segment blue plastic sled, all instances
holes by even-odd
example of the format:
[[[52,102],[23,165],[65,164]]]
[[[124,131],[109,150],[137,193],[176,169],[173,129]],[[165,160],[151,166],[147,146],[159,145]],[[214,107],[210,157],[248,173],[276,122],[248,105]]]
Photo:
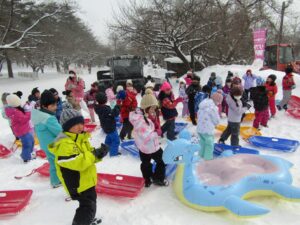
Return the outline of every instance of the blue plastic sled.
[[[179,133],[187,127],[188,123],[180,122],[176,122],[175,125],[175,132],[178,133]]]
[[[267,148],[280,151],[289,152],[295,152],[297,149],[299,145],[299,141],[294,140],[284,139],[272,137],[257,136],[253,136],[248,139],[249,143],[255,146],[263,148]]]
[[[139,158],[139,152],[135,144],[134,140],[131,140],[123,142],[122,141],[121,145],[120,145],[122,149],[134,157]],[[165,170],[166,177],[170,177],[175,171],[177,167],[176,164],[168,164],[166,167],[166,172]],[[153,166],[153,171],[155,170],[156,164],[154,161]]]
[[[257,150],[241,147],[237,147],[223,144],[215,144],[214,147],[214,153],[216,156],[220,156],[223,152],[227,150],[231,150],[234,154],[259,154],[259,151]]]

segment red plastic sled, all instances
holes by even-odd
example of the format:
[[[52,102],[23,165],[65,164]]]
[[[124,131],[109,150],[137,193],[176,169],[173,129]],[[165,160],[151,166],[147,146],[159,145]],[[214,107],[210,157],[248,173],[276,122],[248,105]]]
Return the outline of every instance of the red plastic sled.
[[[99,174],[98,175],[98,183],[96,187],[96,192],[102,194],[111,195],[109,196],[119,197],[134,198],[138,196],[140,194],[144,187],[144,179],[140,177],[129,176],[125,175],[121,175],[117,174],[118,175],[106,174],[101,173]]]
[[[89,124],[91,121],[92,120],[88,118],[84,118],[84,124]]]
[[[4,158],[9,157],[12,153],[12,151],[7,148],[3,145],[0,144],[0,158]]]
[[[97,125],[95,124],[85,124],[84,127],[85,132],[91,133],[96,129]]]
[[[49,163],[44,163],[44,164],[35,170],[35,171],[41,175],[42,176],[49,177],[50,175],[49,171],[50,165]]]
[[[12,191],[0,191],[0,215],[13,215],[19,213],[23,208],[27,206],[29,202],[33,192],[32,190],[16,190]]]
[[[290,99],[288,104],[289,108],[300,108],[300,97],[296,96],[292,95],[294,96],[291,96],[291,99]]]
[[[298,108],[289,108],[287,111],[289,114],[295,118],[300,119],[300,107]]]
[[[36,156],[44,159],[45,157],[46,159],[46,154],[43,150],[40,150],[36,151]]]

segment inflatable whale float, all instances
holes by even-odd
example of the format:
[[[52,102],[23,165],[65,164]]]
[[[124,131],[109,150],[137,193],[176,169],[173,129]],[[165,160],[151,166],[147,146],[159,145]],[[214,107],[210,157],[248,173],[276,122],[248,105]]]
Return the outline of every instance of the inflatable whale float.
[[[263,155],[245,154],[239,154],[233,155],[226,152],[226,156],[209,161],[200,161],[199,156],[200,145],[194,144],[189,140],[183,138],[189,138],[189,135],[181,135],[181,138],[168,143],[163,155],[164,162],[168,164],[178,164],[173,184],[174,190],[180,201],[192,208],[205,211],[227,211],[239,217],[248,217],[259,216],[268,213],[269,209],[245,200],[246,199],[257,196],[276,196],[288,200],[300,200],[300,189],[292,186],[292,177],[289,170],[292,166],[291,163],[281,158]]]

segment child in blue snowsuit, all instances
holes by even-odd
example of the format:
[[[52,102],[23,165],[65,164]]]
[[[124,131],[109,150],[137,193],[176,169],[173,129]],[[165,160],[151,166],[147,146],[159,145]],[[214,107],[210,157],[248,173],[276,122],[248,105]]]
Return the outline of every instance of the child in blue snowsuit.
[[[61,186],[61,183],[56,173],[55,162],[55,156],[48,150],[48,145],[54,141],[58,135],[62,130],[62,128],[58,121],[56,117],[57,100],[51,91],[45,90],[41,95],[40,103],[41,107],[41,110],[33,109],[32,112],[32,121],[34,125],[36,135],[37,135],[40,145],[42,149],[46,154],[48,161],[50,165],[50,182],[53,188]]]
[[[117,104],[112,110],[110,106],[106,105],[107,101],[107,97],[105,93],[99,92],[96,96],[96,100],[98,104],[95,107],[95,111],[99,118],[101,126],[103,130],[107,135],[105,140],[105,144],[109,146],[109,153],[111,157],[114,156],[120,155],[119,151],[118,151],[120,143],[120,139],[116,128],[116,120],[115,118],[119,115],[120,111],[120,108]]]

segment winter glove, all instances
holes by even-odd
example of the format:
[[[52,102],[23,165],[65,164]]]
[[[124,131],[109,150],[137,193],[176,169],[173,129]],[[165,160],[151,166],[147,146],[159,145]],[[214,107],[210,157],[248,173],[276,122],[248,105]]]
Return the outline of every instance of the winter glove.
[[[177,103],[183,102],[183,98],[182,97],[178,97],[175,101]]]
[[[109,146],[104,144],[103,144],[102,143],[100,148],[95,148],[93,152],[93,153],[97,159],[101,159],[105,157],[109,151]]]

